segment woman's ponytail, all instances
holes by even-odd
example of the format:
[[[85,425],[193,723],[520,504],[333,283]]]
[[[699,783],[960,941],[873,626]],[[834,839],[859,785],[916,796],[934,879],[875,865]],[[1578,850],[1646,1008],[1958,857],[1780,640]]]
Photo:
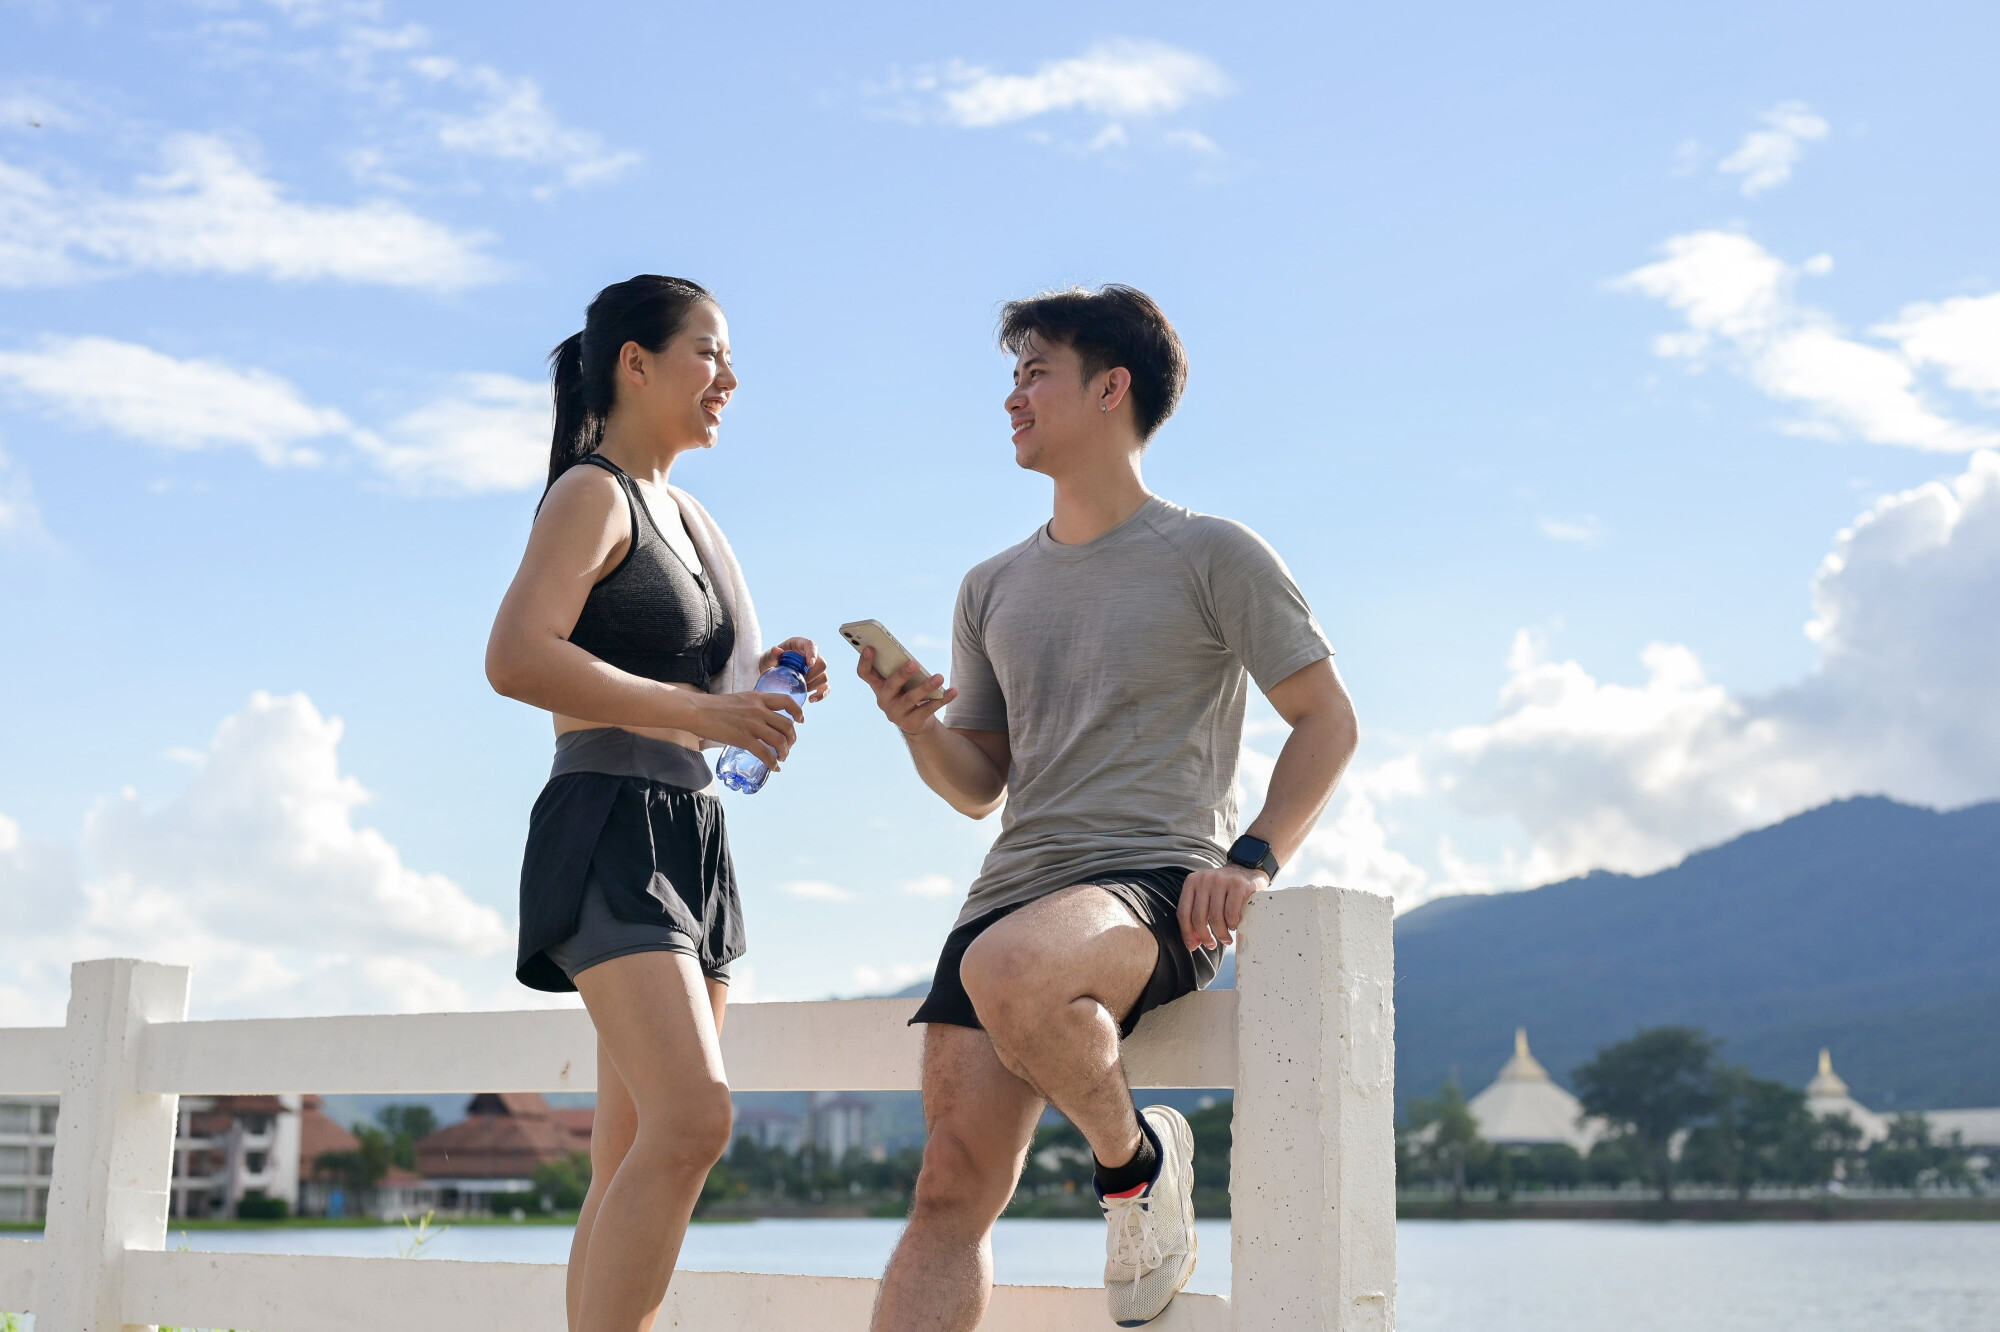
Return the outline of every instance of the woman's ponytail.
[[[549,359],[554,401],[554,420],[548,479],[549,487],[570,467],[595,451],[601,441],[602,423],[589,409],[586,400],[583,355],[584,333],[578,332],[565,339],[551,353]]]
[[[624,345],[635,342],[651,352],[663,351],[699,303],[714,301],[706,290],[687,279],[641,274],[601,290],[588,307],[584,330],[563,340],[548,357],[555,403],[548,485],[552,486],[565,471],[598,450],[602,442],[604,425],[615,402],[615,366]]]

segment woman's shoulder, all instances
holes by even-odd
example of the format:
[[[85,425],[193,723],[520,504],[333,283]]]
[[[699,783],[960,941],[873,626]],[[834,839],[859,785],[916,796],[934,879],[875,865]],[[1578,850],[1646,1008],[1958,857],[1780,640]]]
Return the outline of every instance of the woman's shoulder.
[[[569,467],[550,487],[537,511],[535,526],[539,529],[553,528],[591,530],[615,524],[621,537],[627,529],[627,501],[618,480],[609,470],[595,465],[580,464]]]

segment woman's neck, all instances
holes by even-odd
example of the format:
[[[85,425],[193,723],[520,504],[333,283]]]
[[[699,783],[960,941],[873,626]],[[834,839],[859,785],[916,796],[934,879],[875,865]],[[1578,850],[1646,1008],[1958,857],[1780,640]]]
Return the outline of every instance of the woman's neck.
[[[672,467],[681,455],[701,446],[702,441],[675,441],[664,438],[614,414],[606,423],[598,452],[633,477],[651,484],[667,485]]]

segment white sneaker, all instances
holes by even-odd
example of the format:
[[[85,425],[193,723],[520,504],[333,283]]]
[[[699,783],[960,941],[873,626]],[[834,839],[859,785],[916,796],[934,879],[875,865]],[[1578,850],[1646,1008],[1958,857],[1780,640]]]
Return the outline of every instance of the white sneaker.
[[[1161,1152],[1160,1170],[1152,1182],[1132,1197],[1098,1197],[1109,1226],[1105,1278],[1110,1315],[1119,1327],[1141,1326],[1157,1317],[1186,1285],[1196,1267],[1196,1237],[1192,1199],[1193,1135],[1186,1119],[1170,1106],[1156,1105],[1145,1108],[1140,1114],[1157,1137]]]

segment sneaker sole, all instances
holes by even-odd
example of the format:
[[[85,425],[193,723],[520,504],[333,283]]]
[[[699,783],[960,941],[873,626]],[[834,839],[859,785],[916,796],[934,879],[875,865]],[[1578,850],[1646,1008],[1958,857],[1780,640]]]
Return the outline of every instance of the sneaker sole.
[[[1198,1235],[1190,1224],[1188,1231],[1188,1261],[1172,1294],[1159,1313],[1148,1319],[1123,1321],[1117,1321],[1115,1325],[1121,1327],[1142,1327],[1162,1316],[1172,1305],[1172,1300],[1182,1293],[1196,1269],[1198,1257]],[[1175,1114],[1172,1123],[1176,1149],[1182,1152],[1191,1169],[1193,1146],[1191,1127],[1182,1115]]]

